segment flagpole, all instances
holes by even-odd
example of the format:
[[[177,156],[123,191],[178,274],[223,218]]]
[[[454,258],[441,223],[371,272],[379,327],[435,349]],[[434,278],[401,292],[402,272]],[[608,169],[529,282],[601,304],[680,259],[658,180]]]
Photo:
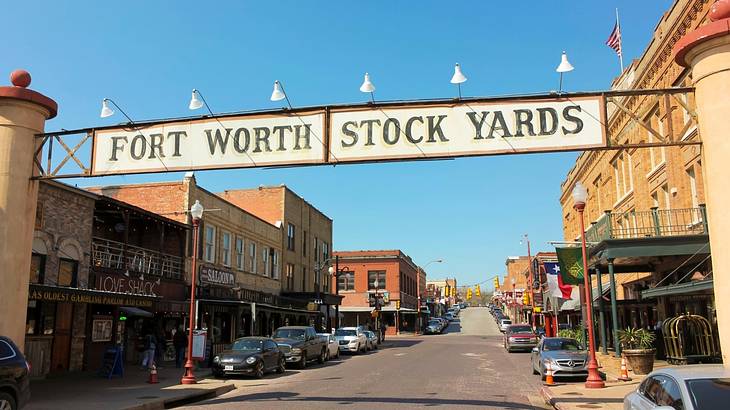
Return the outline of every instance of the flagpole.
[[[624,70],[623,58],[622,57],[623,52],[622,41],[622,37],[619,19],[618,9],[616,7],[616,24],[618,28],[619,36],[619,40],[620,44],[619,45],[621,52],[620,54],[619,52],[619,58],[621,70],[622,74]]]

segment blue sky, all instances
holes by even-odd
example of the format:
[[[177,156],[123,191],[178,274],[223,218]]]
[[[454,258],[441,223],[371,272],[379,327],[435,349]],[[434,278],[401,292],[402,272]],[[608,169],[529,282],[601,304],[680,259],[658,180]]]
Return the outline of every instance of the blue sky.
[[[564,78],[567,91],[607,89],[619,70],[617,56],[604,43],[614,25],[616,6],[621,14],[625,63],[642,54],[661,15],[672,5],[670,0],[634,1],[516,1],[444,2],[431,1],[309,2],[293,1],[245,1],[195,2],[191,1],[59,2],[10,2],[3,6],[6,15],[18,17],[4,20],[5,42],[1,45],[0,76],[20,67],[32,72],[33,88],[59,101],[59,116],[47,123],[47,130],[70,129],[118,123],[122,117],[98,118],[101,99],[112,98],[135,120],[191,115],[187,105],[192,87],[201,90],[214,111],[221,112],[281,107],[268,99],[274,79],[282,80],[294,106],[364,101],[368,97],[358,91],[364,71],[370,72],[379,100],[453,97],[456,89],[449,82],[456,61],[470,80],[462,86],[464,96],[488,96],[549,91],[557,88],[556,66],[564,49],[576,69]],[[400,248],[420,264],[442,257],[444,264],[432,264],[427,271],[430,277],[456,276],[460,284],[473,284],[503,273],[506,256],[527,253],[519,238],[528,232],[535,250],[551,250],[546,241],[562,239],[559,187],[577,154],[571,153],[471,158],[437,162],[415,162],[307,168],[196,172],[199,183],[212,191],[285,183],[333,219],[335,250]],[[73,180],[80,186],[181,179],[182,173]]]

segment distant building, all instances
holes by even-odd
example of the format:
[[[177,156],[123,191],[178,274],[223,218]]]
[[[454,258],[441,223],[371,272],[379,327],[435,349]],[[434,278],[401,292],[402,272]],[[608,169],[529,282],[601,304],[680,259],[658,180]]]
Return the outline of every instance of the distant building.
[[[411,332],[415,331],[417,311],[417,276],[422,270],[414,263],[410,257],[399,250],[364,250],[362,251],[335,251],[334,255],[339,257],[340,273],[337,280],[339,294],[344,297],[340,308],[341,326],[351,326],[364,325],[374,328],[383,321],[387,327],[387,334],[396,334],[402,331]],[[384,304],[379,313],[375,313],[371,302],[376,294],[382,295]]]

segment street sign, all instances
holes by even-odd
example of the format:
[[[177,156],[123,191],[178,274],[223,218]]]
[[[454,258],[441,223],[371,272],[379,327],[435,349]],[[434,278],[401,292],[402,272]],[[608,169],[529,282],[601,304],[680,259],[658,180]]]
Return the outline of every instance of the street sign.
[[[88,162],[90,166],[84,168],[87,176],[212,169],[329,164],[474,156],[532,152],[571,151],[605,147],[607,143],[603,117],[604,97],[598,94],[585,94],[566,98],[556,95],[448,101],[413,102],[340,106],[324,106],[298,110],[283,110],[209,117],[161,120],[92,129],[88,134],[92,142],[90,161],[73,157],[80,163]]]

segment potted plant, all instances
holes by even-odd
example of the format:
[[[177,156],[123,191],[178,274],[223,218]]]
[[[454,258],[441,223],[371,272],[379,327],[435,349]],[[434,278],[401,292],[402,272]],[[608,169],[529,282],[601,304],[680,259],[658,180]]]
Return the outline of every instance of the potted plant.
[[[635,373],[640,375],[649,373],[653,370],[655,350],[653,343],[655,336],[653,333],[645,329],[638,328],[626,328],[628,329],[618,331],[618,337],[623,349],[623,354]]]

